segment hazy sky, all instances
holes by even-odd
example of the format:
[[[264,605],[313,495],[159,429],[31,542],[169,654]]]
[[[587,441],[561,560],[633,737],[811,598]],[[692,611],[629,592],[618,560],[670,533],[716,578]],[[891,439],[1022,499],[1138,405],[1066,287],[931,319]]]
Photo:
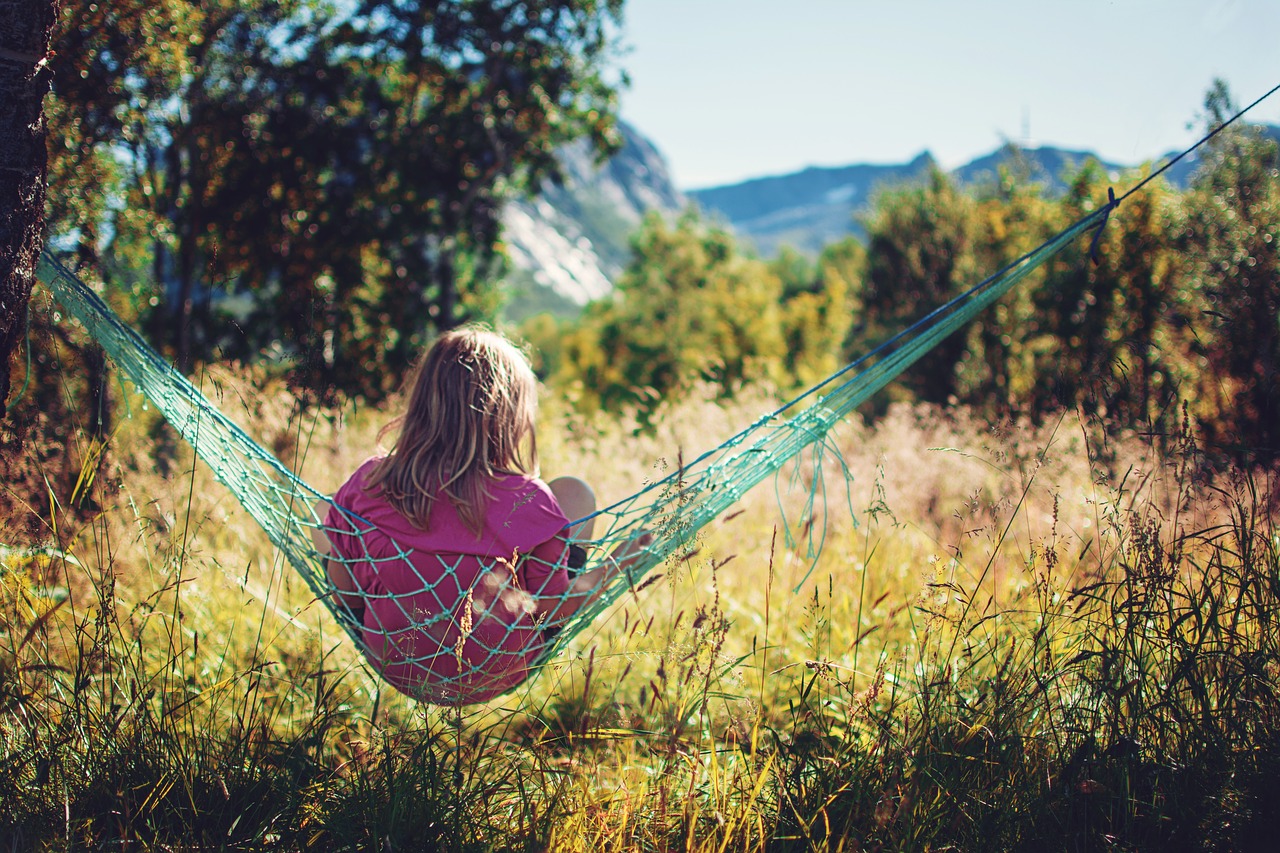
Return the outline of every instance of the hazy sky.
[[[1091,150],[1120,163],[1138,163],[1195,140],[1191,129],[1213,77],[1226,79],[1237,101],[1245,105],[1280,82],[1280,0],[761,0],[627,0],[621,63],[632,79],[622,98],[622,115],[656,143],[670,161],[677,184],[687,190],[820,165],[902,162],[927,149],[946,167],[954,167],[1007,141]],[[1249,115],[1254,120],[1280,124],[1279,92]]]

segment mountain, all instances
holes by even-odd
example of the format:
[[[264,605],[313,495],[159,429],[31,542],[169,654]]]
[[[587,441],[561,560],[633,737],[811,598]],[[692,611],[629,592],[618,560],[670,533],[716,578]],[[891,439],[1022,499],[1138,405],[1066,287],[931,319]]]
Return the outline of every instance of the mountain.
[[[1173,164],[1165,174],[1166,179],[1175,186],[1184,187],[1188,185],[1194,172],[1200,164],[1198,153],[1193,153]],[[1260,130],[1264,136],[1280,145],[1280,126],[1274,125],[1255,125],[1256,129]],[[1181,152],[1173,151],[1165,154],[1158,162],[1163,163],[1178,155]]]
[[[622,148],[603,164],[594,158],[585,142],[574,143],[559,152],[564,182],[544,188],[537,197],[509,204],[504,216],[504,237],[513,268],[508,280],[507,316],[514,321],[543,310],[572,316],[588,301],[606,295],[629,258],[631,235],[649,210],[674,215],[693,201],[710,215],[721,219],[740,236],[751,241],[762,256],[772,256],[783,244],[816,254],[825,244],[862,231],[857,217],[867,210],[876,189],[921,178],[935,163],[928,151],[903,164],[861,164],[828,168],[812,167],[792,174],[757,178],[735,184],[681,193],[672,182],[668,165],[656,147],[631,125],[621,122]],[[961,184],[974,185],[996,180],[1002,166],[1019,178],[1041,182],[1050,193],[1064,191],[1062,176],[1095,156],[1092,152],[1051,147],[1027,148],[1005,145],[952,171]],[[1176,186],[1185,187],[1199,162],[1193,154],[1174,165],[1164,176]],[[1116,175],[1134,166],[1099,160],[1103,168]],[[1280,126],[1260,126],[1266,135],[1280,142]],[[1161,163],[1175,155],[1169,154],[1153,162]]]
[[[834,168],[809,168],[793,174],[749,180],[738,184],[693,191],[688,194],[706,213],[724,218],[739,235],[749,239],[763,256],[772,256],[784,244],[814,255],[826,244],[863,231],[856,217],[867,209],[875,190],[922,178],[936,162],[927,151],[904,165],[856,165]],[[971,185],[996,180],[1002,165],[1018,176],[1046,184],[1052,192],[1066,189],[1060,178],[1070,168],[1096,157],[1089,152],[1071,151],[1049,147],[1026,149],[1006,145],[951,172],[963,184]],[[1123,166],[1102,162],[1107,171],[1122,171]]]
[[[689,200],[674,186],[666,160],[652,143],[630,125],[620,121],[621,149],[601,164],[583,140],[562,148],[558,155],[564,178],[559,184],[545,186],[537,197],[510,203],[504,212],[504,240],[513,269],[508,276],[509,299],[505,309],[508,318],[517,320],[542,310],[573,315],[588,301],[607,295],[629,257],[630,237],[648,211],[672,214],[686,208]]]
[[[865,211],[874,189],[917,178],[934,162],[928,152],[903,165],[860,165],[835,168],[812,168],[786,175],[748,180],[737,184],[692,191],[688,194],[706,213],[723,218],[739,236],[749,239],[763,256],[772,256],[784,243],[813,255],[828,243],[863,231],[857,217]],[[1007,144],[954,170],[952,174],[963,186],[995,181],[1002,166],[1019,178],[1041,183],[1051,194],[1065,191],[1063,176],[1092,158],[1115,177],[1140,164],[1121,164],[1100,159],[1093,152],[1052,147],[1025,148]],[[1176,163],[1164,176],[1175,186],[1186,187],[1199,162],[1194,154]],[[1258,126],[1267,137],[1280,141],[1280,126],[1264,125]],[[1178,153],[1174,151],[1152,161],[1159,165]]]
[[[737,233],[750,238],[763,255],[773,255],[783,243],[815,254],[824,245],[849,234],[854,211],[865,208],[872,194],[878,187],[913,180],[927,173],[934,161],[928,152],[903,165],[876,165],[864,164],[835,168],[812,167],[792,174],[754,179],[742,183],[690,192],[690,197],[706,211],[725,219]]]
[[[975,185],[997,181],[1002,167],[1021,180],[1040,183],[1051,193],[1061,193],[1067,189],[1063,176],[1080,167],[1089,160],[1095,160],[1109,173],[1118,175],[1129,167],[1100,159],[1093,152],[1068,150],[1052,147],[1022,148],[1007,143],[991,154],[975,159],[950,173],[963,185]]]

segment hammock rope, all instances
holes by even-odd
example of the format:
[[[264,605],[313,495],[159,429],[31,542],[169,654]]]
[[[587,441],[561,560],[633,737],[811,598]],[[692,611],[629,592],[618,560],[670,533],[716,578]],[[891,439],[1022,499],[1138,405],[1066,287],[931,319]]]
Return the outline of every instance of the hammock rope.
[[[101,297],[49,252],[43,253],[38,277],[102,347],[121,371],[159,410],[245,508],[314,593],[331,611],[381,675],[407,694],[438,704],[467,704],[507,692],[562,649],[574,635],[625,594],[642,586],[645,575],[664,560],[691,547],[699,531],[762,481],[774,476],[808,447],[820,456],[830,430],[844,417],[1080,235],[1103,226],[1119,202],[1112,197],[1105,205],[816,385],[662,479],[593,515],[598,534],[581,544],[589,554],[583,572],[602,565],[616,549],[648,533],[649,541],[628,560],[626,570],[604,581],[597,597],[558,626],[542,626],[510,616],[543,590],[521,588],[521,565],[536,559],[528,554],[493,559],[481,574],[488,582],[459,583],[460,563],[398,547],[373,553],[366,548],[348,563],[410,568],[422,582],[412,593],[364,594],[366,607],[353,610],[336,591],[313,541],[313,531],[324,530],[331,538],[372,528],[370,522],[338,506],[339,529],[329,528],[312,510],[318,500],[331,501],[267,452],[117,316]],[[556,567],[543,565],[541,576]]]

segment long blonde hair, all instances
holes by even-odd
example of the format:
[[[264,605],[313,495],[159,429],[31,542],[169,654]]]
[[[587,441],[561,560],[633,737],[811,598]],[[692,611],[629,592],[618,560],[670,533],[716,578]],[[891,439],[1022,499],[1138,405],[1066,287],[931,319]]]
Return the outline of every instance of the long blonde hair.
[[[534,430],[537,382],[527,360],[509,340],[481,326],[466,326],[443,334],[426,352],[417,370],[406,412],[383,431],[401,427],[390,454],[373,467],[364,487],[371,491],[380,490],[391,505],[422,530],[428,529],[432,505],[441,493],[453,504],[464,524],[478,534],[482,530],[489,483],[502,474],[537,474],[537,457]]]

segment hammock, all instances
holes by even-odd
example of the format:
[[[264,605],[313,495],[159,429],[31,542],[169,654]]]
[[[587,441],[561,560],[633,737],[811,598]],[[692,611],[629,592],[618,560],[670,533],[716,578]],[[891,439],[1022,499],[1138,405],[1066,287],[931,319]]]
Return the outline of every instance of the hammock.
[[[423,582],[410,594],[364,593],[363,613],[353,610],[335,588],[313,543],[314,530],[333,535],[370,530],[371,523],[338,506],[339,529],[326,528],[312,507],[330,499],[302,481],[219,410],[115,314],[100,297],[47,251],[42,257],[39,277],[64,307],[84,325],[125,375],[145,394],[244,506],[319,599],[328,606],[376,670],[402,692],[435,704],[460,705],[492,698],[522,682],[619,597],[642,586],[646,573],[670,556],[691,547],[699,530],[808,447],[820,458],[829,431],[842,418],[1081,234],[1103,227],[1117,200],[1111,201],[865,355],[663,479],[595,514],[596,537],[580,543],[587,551],[586,572],[604,563],[619,546],[646,541],[627,562],[626,571],[602,583],[594,600],[556,627],[532,624],[518,612],[528,597],[541,591],[520,589],[521,567],[534,558],[526,554],[494,559],[486,572],[463,584],[455,566],[401,547],[363,552],[357,562],[412,571]]]

